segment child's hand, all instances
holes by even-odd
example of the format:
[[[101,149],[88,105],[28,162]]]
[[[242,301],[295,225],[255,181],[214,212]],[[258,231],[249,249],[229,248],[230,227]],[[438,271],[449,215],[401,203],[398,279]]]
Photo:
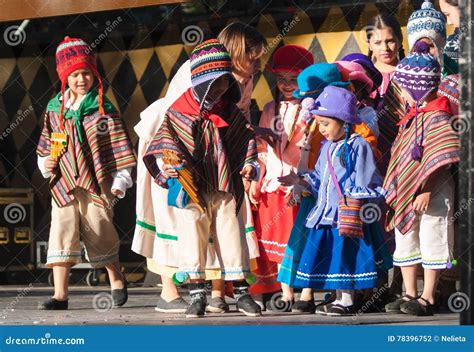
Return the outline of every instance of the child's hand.
[[[428,209],[429,201],[430,203],[431,192],[426,192],[419,194],[415,199],[413,203],[413,209],[418,212],[420,213],[424,213]]]
[[[56,168],[57,168],[58,164],[58,160],[50,157],[48,157],[45,161],[45,169],[50,173],[54,173]]]
[[[290,174],[284,176],[278,177],[278,181],[284,186],[289,186],[300,185],[309,186],[307,182],[302,178],[292,171],[291,170]]]
[[[176,170],[174,165],[166,164],[164,164],[162,168],[163,168],[163,170],[166,174],[169,177],[173,178],[177,178],[178,177],[178,173]]]
[[[249,181],[253,180],[256,176],[256,171],[255,167],[251,166],[252,165],[248,165],[243,168],[243,169],[240,173],[240,174],[244,179]]]
[[[255,181],[252,181],[250,187],[249,194],[249,198],[251,202],[251,203],[256,204],[259,202],[261,193],[260,192],[260,187],[259,182]]]
[[[112,188],[111,191],[112,194],[117,197],[121,197],[123,194],[123,192],[121,190]]]

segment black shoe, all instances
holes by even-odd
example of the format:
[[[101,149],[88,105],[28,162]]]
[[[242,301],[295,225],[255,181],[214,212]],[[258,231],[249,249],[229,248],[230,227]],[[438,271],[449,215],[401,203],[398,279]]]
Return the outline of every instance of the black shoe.
[[[226,302],[224,298],[218,297],[213,297],[210,302],[206,309],[207,312],[216,313],[225,313],[229,311],[229,306]]]
[[[239,311],[243,313],[247,316],[256,317],[261,315],[261,308],[253,299],[249,294],[245,294],[238,298],[236,305],[238,310]]]
[[[114,304],[115,307],[119,307],[124,305],[127,302],[128,298],[127,282],[128,281],[124,280],[124,287],[121,289],[115,289],[111,290],[111,292]]]
[[[186,318],[199,318],[204,316],[205,314],[206,307],[207,303],[205,298],[199,298],[192,301],[192,302],[187,309],[185,313]]]
[[[294,313],[312,314],[315,313],[316,307],[316,306],[313,299],[309,301],[301,300],[299,300],[294,303],[291,311]]]
[[[267,310],[269,310],[275,312],[291,312],[292,310],[292,306],[294,305],[295,301],[293,300],[289,301],[283,300],[281,294],[277,294],[271,298],[273,299],[268,300],[265,305]]]
[[[418,316],[433,316],[437,308],[436,304],[432,304],[427,300],[420,296],[419,299],[425,302],[425,306],[416,299],[411,300],[400,305],[400,309],[402,313]]]
[[[345,306],[338,304],[332,304],[327,313],[327,316],[338,316],[355,315],[357,312],[357,308],[355,304],[350,306]]]
[[[412,300],[416,300],[417,298],[409,295],[405,295],[405,296],[399,298],[392,302],[385,305],[385,311],[388,313],[401,313],[401,305],[408,302]]]
[[[42,303],[40,303],[38,308],[41,310],[68,310],[68,300],[60,301],[53,298],[51,298],[46,301]]]
[[[316,306],[315,310],[315,314],[320,315],[327,315],[329,311],[333,305],[332,303],[328,303],[326,304],[321,304],[317,306]]]

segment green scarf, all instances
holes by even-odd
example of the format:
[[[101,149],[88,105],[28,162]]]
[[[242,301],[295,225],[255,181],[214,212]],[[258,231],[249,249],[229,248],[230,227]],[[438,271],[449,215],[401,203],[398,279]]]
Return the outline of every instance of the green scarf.
[[[98,94],[97,89],[94,88],[89,91],[82,101],[78,109],[77,110],[65,109],[64,112],[64,119],[73,119],[78,133],[79,142],[83,143],[82,126],[82,121],[83,117],[93,114],[99,110],[98,101]],[[47,106],[47,110],[59,114],[61,106],[61,93],[58,93],[54,98],[50,100]],[[115,108],[108,98],[104,94],[103,99],[103,106],[105,113],[116,113],[117,110]]]

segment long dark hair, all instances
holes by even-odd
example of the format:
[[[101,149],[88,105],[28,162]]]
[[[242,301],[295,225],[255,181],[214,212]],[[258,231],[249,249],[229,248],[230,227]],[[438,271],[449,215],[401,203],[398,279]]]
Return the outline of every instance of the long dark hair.
[[[369,42],[373,34],[374,29],[390,28],[393,34],[398,40],[400,44],[399,51],[399,58],[400,60],[405,57],[405,53],[403,47],[403,36],[400,25],[396,17],[392,15],[385,13],[380,13],[374,17],[369,20],[366,27],[366,34],[367,42]],[[373,53],[371,49],[369,48],[367,56],[372,60]]]
[[[459,5],[459,1],[457,0],[445,0],[448,5],[449,3],[449,5],[458,7]]]

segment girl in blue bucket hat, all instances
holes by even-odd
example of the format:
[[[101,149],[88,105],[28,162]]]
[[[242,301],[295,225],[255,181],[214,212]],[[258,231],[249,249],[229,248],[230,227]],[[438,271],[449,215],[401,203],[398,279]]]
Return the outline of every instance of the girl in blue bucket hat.
[[[316,313],[331,316],[349,315],[358,312],[354,300],[354,290],[376,288],[379,270],[384,270],[392,264],[387,251],[383,244],[379,223],[372,218],[379,208],[377,202],[383,198],[382,179],[377,171],[372,150],[368,142],[354,131],[354,127],[362,122],[357,115],[357,99],[353,93],[340,87],[327,86],[316,100],[311,112],[318,122],[319,132],[328,140],[322,147],[314,172],[293,173],[280,177],[279,181],[283,184],[301,186],[313,194],[316,202],[306,219],[305,226],[308,230],[306,241],[300,255],[293,286],[327,290],[336,290],[336,300],[330,303],[321,305],[316,308]]]

